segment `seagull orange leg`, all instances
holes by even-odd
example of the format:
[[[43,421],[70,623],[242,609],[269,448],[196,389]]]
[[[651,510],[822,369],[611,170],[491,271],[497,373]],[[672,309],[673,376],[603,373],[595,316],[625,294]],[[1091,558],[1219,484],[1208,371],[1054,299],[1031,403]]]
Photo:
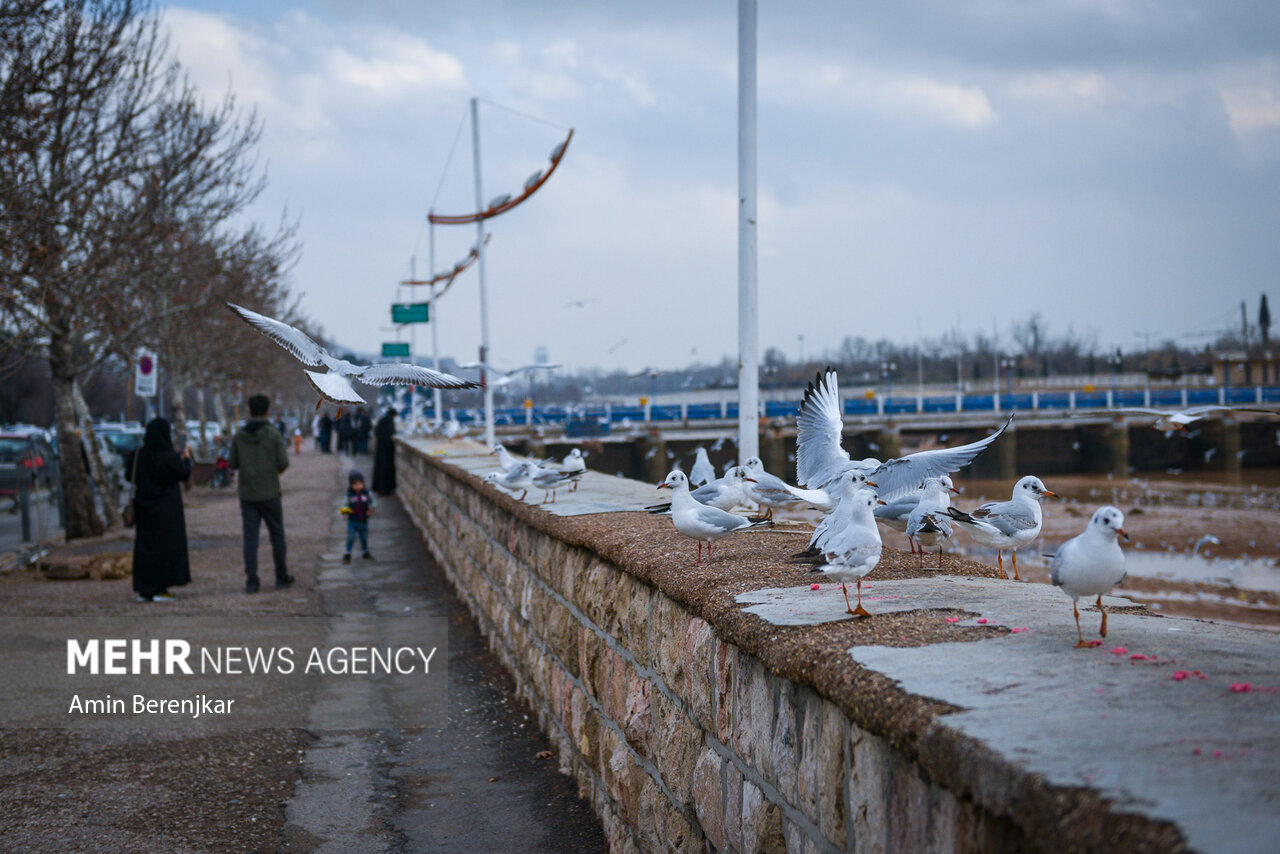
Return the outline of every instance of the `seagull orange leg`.
[[[1016,557],[1016,549],[1014,549],[1012,553],[1012,563],[1014,571],[1014,579],[1020,581],[1021,579],[1018,571]]]
[[[1085,641],[1081,632],[1078,608],[1077,604],[1073,600],[1073,610],[1077,627],[1079,641],[1075,646],[1075,648],[1092,648],[1092,645]]]
[[[864,608],[861,601],[861,579],[856,580],[858,605],[857,608],[849,612],[855,616],[870,617],[871,613]],[[847,599],[847,590],[846,593],[846,604],[848,604]]]
[[[1101,597],[1099,594],[1095,603],[1102,615],[1101,619],[1100,636],[1105,638],[1107,633],[1107,613],[1101,601]]]
[[[1006,579],[1009,577],[1006,573],[1003,568],[1002,549],[998,549],[998,568],[1001,579]]]

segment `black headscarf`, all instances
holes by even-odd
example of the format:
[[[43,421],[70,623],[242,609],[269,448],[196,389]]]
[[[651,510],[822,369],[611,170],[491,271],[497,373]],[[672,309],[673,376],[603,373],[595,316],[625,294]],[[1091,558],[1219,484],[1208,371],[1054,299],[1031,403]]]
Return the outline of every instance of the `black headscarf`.
[[[155,453],[174,450],[171,435],[171,428],[169,422],[158,417],[153,419],[147,424],[143,443],[143,447],[150,452]]]

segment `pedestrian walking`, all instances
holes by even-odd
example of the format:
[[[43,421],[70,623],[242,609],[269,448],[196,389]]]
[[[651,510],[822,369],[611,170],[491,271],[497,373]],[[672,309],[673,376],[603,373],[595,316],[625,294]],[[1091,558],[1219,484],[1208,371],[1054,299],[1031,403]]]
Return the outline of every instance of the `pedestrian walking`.
[[[354,470],[349,473],[349,486],[345,504],[339,511],[348,518],[348,533],[343,558],[343,562],[350,562],[352,549],[357,535],[360,541],[363,559],[373,559],[368,547],[368,521],[376,505],[374,497],[367,491],[365,482],[361,472]]]
[[[395,418],[394,410],[388,408],[379,419],[374,430],[376,440],[372,490],[379,495],[387,495],[393,493],[396,485],[394,452]]]
[[[319,423],[320,449],[323,453],[330,453],[332,449],[332,440],[334,429],[334,421],[326,411],[322,416]]]
[[[186,585],[191,581],[187,538],[180,483],[189,480],[192,468],[189,448],[184,448],[181,454],[174,450],[168,421],[157,417],[147,424],[143,442],[132,454],[125,472],[135,485],[134,503],[136,520],[133,563],[133,587],[139,602],[171,601],[173,597],[168,588]]]
[[[258,543],[261,524],[265,522],[269,533],[277,588],[288,587],[295,579],[287,571],[282,499],[279,477],[290,465],[283,437],[267,418],[270,403],[268,397],[258,394],[248,400],[250,419],[233,437],[228,463],[232,468],[239,470],[238,487],[242,517],[244,561],[247,593],[257,593],[260,588],[258,573]]]
[[[364,408],[359,408],[356,413],[353,420],[353,425],[356,435],[356,452],[362,455],[369,453],[369,443],[373,428],[372,418]]]

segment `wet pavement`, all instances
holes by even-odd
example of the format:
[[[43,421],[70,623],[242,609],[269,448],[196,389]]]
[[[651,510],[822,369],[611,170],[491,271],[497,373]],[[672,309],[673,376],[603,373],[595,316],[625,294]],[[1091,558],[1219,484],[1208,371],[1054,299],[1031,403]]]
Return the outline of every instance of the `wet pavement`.
[[[346,523],[334,521],[332,550],[322,556],[318,579],[325,612],[331,616],[330,644],[410,642],[413,626],[447,627],[447,697],[434,725],[345,731],[316,731],[317,738],[307,749],[301,778],[286,809],[289,848],[320,852],[447,851],[601,852],[608,849],[601,828],[589,805],[578,797],[574,781],[558,772],[554,751],[526,706],[515,697],[514,682],[488,649],[466,607],[458,600],[395,497],[380,498],[370,529],[370,549],[377,559],[364,562],[357,552],[351,564],[340,561]],[[358,695],[340,687],[316,699],[316,715],[322,718],[325,704],[365,704],[371,721],[423,714],[421,710],[396,707],[423,702],[411,694],[367,691]]]

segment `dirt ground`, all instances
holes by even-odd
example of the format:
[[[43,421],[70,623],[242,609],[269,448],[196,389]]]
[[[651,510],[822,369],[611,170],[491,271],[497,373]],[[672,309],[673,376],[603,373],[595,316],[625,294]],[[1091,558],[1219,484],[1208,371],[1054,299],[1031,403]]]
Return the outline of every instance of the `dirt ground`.
[[[209,852],[277,850],[285,820],[284,806],[298,777],[300,761],[309,736],[301,730],[280,729],[239,731],[196,737],[137,730],[79,733],[50,729],[6,729],[0,734],[0,837],[6,850],[46,851]],[[271,556],[264,528],[258,556],[264,591],[251,597],[244,592],[239,505],[234,489],[192,488],[184,498],[193,582],[172,591],[177,599],[167,603],[136,603],[129,577],[103,579],[102,558],[132,553],[132,531],[56,547],[41,559],[42,564],[91,570],[87,580],[49,580],[36,568],[9,569],[0,579],[0,616],[146,615],[162,608],[180,615],[242,614],[321,615],[313,570],[320,554],[328,549],[332,518],[340,497],[339,474],[350,460],[306,449],[282,477],[289,566],[298,583],[283,592],[273,590]]]

